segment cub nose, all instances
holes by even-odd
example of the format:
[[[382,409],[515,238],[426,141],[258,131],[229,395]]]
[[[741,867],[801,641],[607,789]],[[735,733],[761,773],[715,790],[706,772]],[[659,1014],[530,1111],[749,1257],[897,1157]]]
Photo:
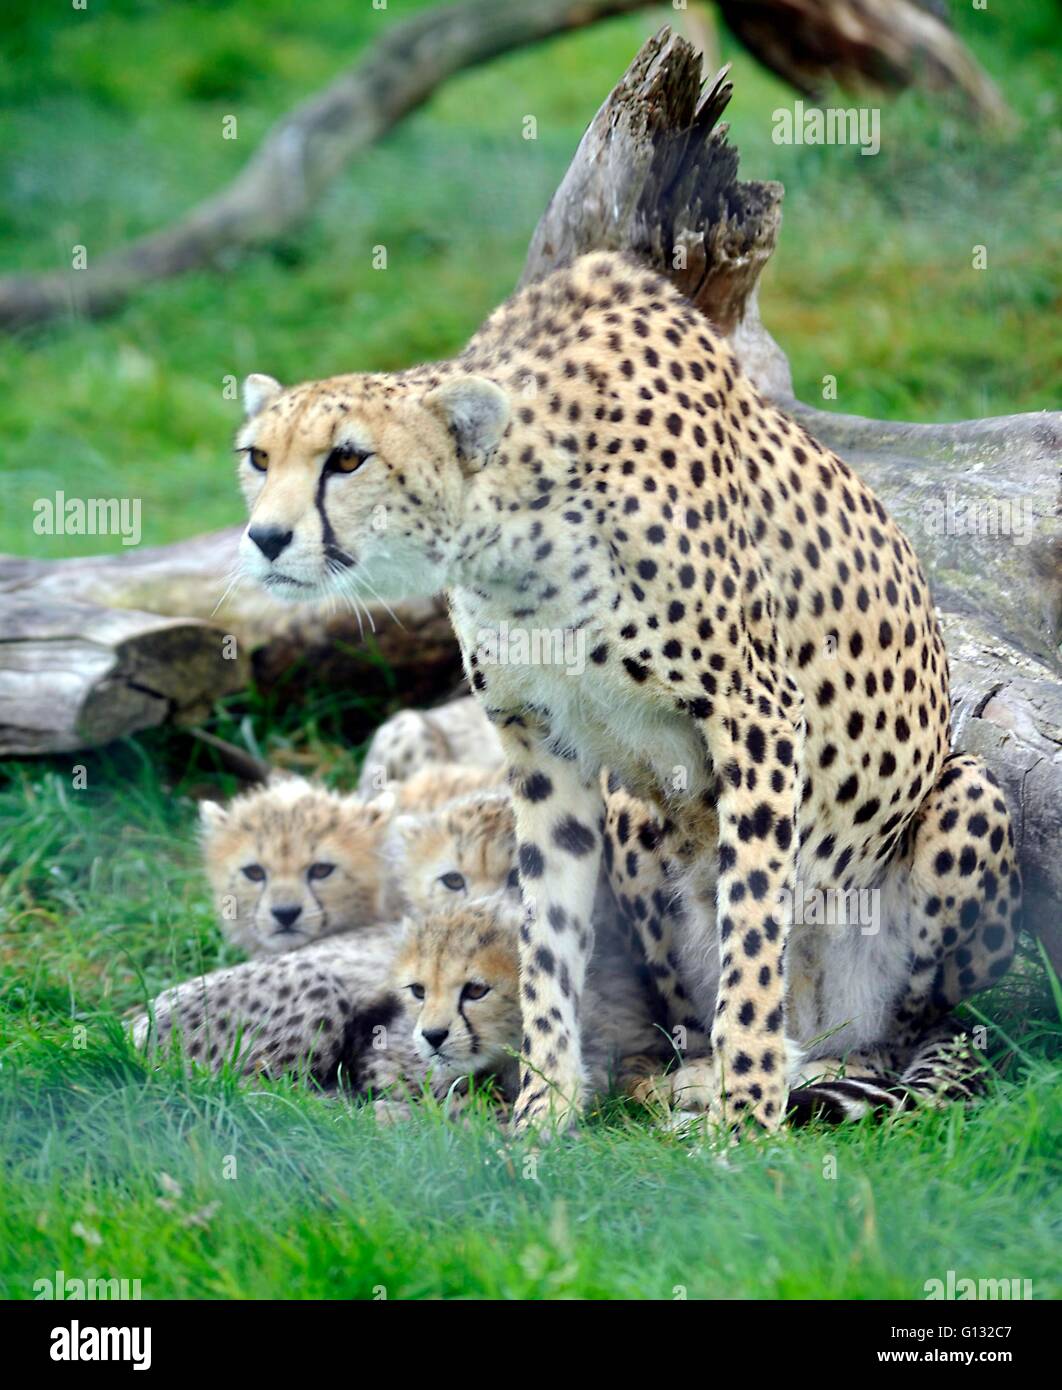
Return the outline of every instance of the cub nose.
[[[449,1034],[449,1028],[440,1028],[442,1029],[424,1030],[422,1034],[425,1040],[432,1049],[437,1050],[447,1038]]]
[[[270,561],[274,560],[292,540],[293,534],[292,530],[283,530],[278,526],[258,526],[249,528],[249,533],[250,538]]]
[[[299,917],[302,910],[301,906],[296,905],[288,907],[273,907],[272,914],[278,923],[285,929],[290,928]]]

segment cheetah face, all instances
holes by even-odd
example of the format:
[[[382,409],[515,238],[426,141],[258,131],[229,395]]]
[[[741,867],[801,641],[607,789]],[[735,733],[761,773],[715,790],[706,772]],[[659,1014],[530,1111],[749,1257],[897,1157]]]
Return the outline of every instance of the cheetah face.
[[[403,386],[401,378],[350,376],[284,389],[270,377],[254,375],[244,385],[247,417],[236,438],[240,481],[251,516],[238,551],[243,572],[278,598],[295,601],[338,595],[355,607],[360,603],[436,593],[446,585],[447,567],[462,512],[465,478],[494,449],[508,421],[509,401],[500,388],[479,377],[459,377],[428,389],[428,381]]]
[[[519,915],[491,903],[472,903],[450,908],[404,924],[402,944],[396,960],[394,980],[414,1024],[413,1041],[419,1056],[438,1074],[454,1076],[501,1069],[508,1064],[520,1040],[517,934]]]
[[[201,833],[205,859],[223,931],[252,955],[272,954],[299,948],[329,935],[374,923],[379,918],[379,844],[392,812],[389,802],[363,803],[340,797],[299,778],[288,778],[237,800],[226,808],[207,802],[201,808]]]
[[[494,901],[518,906],[522,900],[516,865],[516,839],[510,797],[505,789],[468,795],[434,813],[396,816],[389,833],[386,851],[408,910],[425,914],[468,901]]]

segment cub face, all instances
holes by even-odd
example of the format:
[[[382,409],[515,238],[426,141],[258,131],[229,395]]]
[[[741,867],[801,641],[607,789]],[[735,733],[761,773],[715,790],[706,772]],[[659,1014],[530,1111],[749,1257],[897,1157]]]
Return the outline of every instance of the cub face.
[[[301,947],[327,936],[380,921],[381,868],[379,855],[393,807],[388,797],[367,803],[341,796],[296,777],[273,780],[267,786],[239,797],[225,807],[209,802],[200,806],[201,844],[223,931],[231,940],[252,955],[271,954]]]
[[[403,939],[396,956],[393,981],[414,1024],[413,1041],[417,1054],[437,1072],[454,1076],[510,1066],[520,1040],[517,934],[521,913],[495,904],[467,903],[403,923]]]
[[[509,398],[493,383],[474,376],[455,376],[439,384],[438,376],[344,376],[284,390],[273,378],[253,374],[243,386],[247,416],[236,438],[240,481],[251,516],[239,546],[242,571],[278,597],[299,602],[337,593],[355,601],[432,594],[444,587],[452,543],[460,521],[465,480],[499,441],[509,419]]]
[[[390,865],[389,876],[410,912],[429,913],[462,901],[485,900],[520,905],[521,895],[517,874],[516,837],[511,801],[507,790],[500,789],[465,796],[432,813],[397,815],[386,840],[385,855]]]

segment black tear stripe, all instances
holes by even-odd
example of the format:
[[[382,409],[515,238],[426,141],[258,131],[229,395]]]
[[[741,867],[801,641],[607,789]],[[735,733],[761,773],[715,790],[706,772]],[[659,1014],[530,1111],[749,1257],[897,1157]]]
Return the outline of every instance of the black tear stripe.
[[[353,558],[340,546],[325,509],[325,488],[328,474],[323,468],[316,488],[315,505],[321,518],[324,555],[328,561],[345,569],[355,564]]]
[[[357,1096],[364,1092],[368,1084],[364,1062],[373,1042],[374,1030],[379,1027],[389,1028],[401,1011],[401,1003],[396,995],[386,994],[346,1021],[341,1038],[329,1058],[320,1058],[322,1065],[313,1067],[310,1074],[313,1080],[325,1090],[333,1091],[338,1089]]]
[[[316,934],[318,938],[326,937],[329,933],[329,921],[328,914],[311,883],[307,879],[307,886],[319,913],[318,922],[318,929]]]
[[[471,1049],[473,1055],[478,1053],[480,1048],[480,1040],[476,1031],[465,1012],[463,1002],[459,1002],[458,1008],[458,1012],[464,1023],[468,1032]]]

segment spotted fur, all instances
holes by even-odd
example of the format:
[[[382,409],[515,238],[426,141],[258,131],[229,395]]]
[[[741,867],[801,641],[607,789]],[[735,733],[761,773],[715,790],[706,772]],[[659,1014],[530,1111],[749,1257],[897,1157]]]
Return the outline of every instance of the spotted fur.
[[[364,761],[358,791],[371,796],[393,781],[402,782],[427,768],[448,764],[504,774],[504,756],[496,733],[484,719],[476,701],[468,696],[427,711],[403,710],[388,720],[375,732]]]
[[[563,1122],[579,1110],[585,1083],[579,1024],[602,842],[601,768],[608,765],[633,795],[656,806],[673,829],[683,919],[676,957],[693,1012],[708,1035],[725,1119],[779,1125],[786,1110],[788,1055],[816,1046],[809,1019],[843,1030],[848,1052],[874,1046],[907,1004],[873,984],[903,982],[908,945],[902,934],[830,935],[814,946],[784,920],[783,895],[880,888],[891,867],[917,850],[922,808],[949,789],[948,661],[924,574],[908,541],[854,471],[754,390],[728,346],[665,280],[617,256],[596,253],[524,290],[493,314],[457,359],[396,374],[339,377],[285,391],[269,378],[249,378],[241,476],[252,516],[240,548],[247,572],[273,593],[296,599],[330,593],[387,598],[447,590],[470,681],[500,737],[514,791],[520,872],[529,915],[520,936],[524,1056],[518,1122]],[[959,864],[962,885],[926,883],[911,910],[916,940],[933,897],[969,900],[1009,937],[1020,888],[1012,858],[1002,905],[977,888],[994,827]],[[577,634],[587,656],[582,678],[558,662],[510,664],[497,660],[503,629]]]

